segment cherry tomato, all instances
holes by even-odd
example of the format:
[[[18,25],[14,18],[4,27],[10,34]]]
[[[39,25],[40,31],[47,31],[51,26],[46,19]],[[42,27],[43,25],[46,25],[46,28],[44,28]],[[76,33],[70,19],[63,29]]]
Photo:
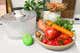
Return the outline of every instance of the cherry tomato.
[[[72,38],[69,38],[64,41],[64,45],[71,43],[73,41]]]
[[[42,41],[43,43],[47,44],[48,40],[44,38]]]
[[[54,41],[53,44],[53,46],[59,46],[60,45],[58,41]]]
[[[53,45],[53,41],[54,43],[53,39],[52,41],[48,41],[47,45],[48,44],[49,45]]]
[[[65,34],[61,34],[60,37],[61,38],[66,39],[71,38],[69,36]]]

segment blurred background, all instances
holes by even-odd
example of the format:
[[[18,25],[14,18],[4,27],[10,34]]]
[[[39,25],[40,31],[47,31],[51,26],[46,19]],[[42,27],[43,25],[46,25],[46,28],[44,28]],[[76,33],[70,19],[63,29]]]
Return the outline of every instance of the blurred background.
[[[23,7],[24,5],[24,1],[26,0],[12,0],[13,6],[13,8],[18,7]],[[76,4],[75,11],[76,14],[80,14],[80,5],[79,7],[80,3],[80,0],[76,0]],[[63,1],[61,0],[50,0],[54,2],[54,1],[61,2]]]
[[[4,14],[9,11],[10,11],[11,12],[13,8],[14,11],[14,9],[19,7],[23,7],[24,5],[25,0],[4,0],[0,0],[0,15]],[[80,14],[80,5],[79,7],[80,3],[80,0],[76,0],[75,8],[75,12],[74,10],[75,14]],[[62,0],[51,0],[52,3],[52,1],[55,2],[53,1],[62,2]],[[7,4],[7,9],[8,11],[6,11],[6,6]],[[13,5],[8,5],[11,4]],[[5,2],[7,1],[7,3]],[[36,1],[37,1],[38,0],[36,0]],[[10,8],[11,8],[11,9],[10,10]]]

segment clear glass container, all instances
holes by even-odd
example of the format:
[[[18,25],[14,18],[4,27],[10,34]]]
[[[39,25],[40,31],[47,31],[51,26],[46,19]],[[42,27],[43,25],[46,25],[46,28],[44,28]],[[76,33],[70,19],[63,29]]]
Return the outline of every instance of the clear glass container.
[[[4,26],[5,25],[6,28],[6,31],[7,31],[9,37],[13,39],[19,39],[23,37],[24,34],[29,33],[32,35],[33,35],[36,29],[36,13],[34,11],[21,11],[17,13],[18,15],[16,15],[16,13],[11,13],[3,16],[3,15],[1,20],[2,20]],[[20,15],[20,13],[22,14]],[[18,17],[15,17],[18,16]],[[21,16],[21,15],[23,15]],[[19,13],[19,14],[18,14]],[[16,15],[16,16],[15,15]]]

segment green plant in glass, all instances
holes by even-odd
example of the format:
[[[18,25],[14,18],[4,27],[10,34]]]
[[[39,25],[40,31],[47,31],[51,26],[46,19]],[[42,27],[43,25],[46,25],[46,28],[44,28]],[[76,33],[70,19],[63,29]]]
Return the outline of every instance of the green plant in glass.
[[[34,0],[26,0],[24,6],[24,10],[33,11],[35,11],[37,15],[37,18],[42,18],[41,13],[41,12],[43,9],[43,5],[44,5],[43,1],[34,2],[36,1]]]

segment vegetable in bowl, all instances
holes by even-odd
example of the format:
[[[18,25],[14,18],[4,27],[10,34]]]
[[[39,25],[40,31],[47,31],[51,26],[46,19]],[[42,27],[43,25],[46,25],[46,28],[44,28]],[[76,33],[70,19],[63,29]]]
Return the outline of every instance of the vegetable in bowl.
[[[68,48],[71,47],[74,44],[74,32],[72,30],[73,27],[72,26],[73,26],[73,22],[72,23],[69,20],[65,20],[59,17],[57,18],[57,20],[54,22],[50,20],[46,20],[46,21],[40,20],[38,21],[38,28],[40,29],[38,30],[38,34],[36,33],[35,39],[38,41],[38,43],[39,43],[44,46],[45,48],[52,49],[52,50],[63,50]],[[67,26],[70,25],[70,27],[66,27],[66,26],[64,26],[66,24]],[[41,32],[39,32],[41,30]],[[70,27],[72,27],[70,28]],[[43,32],[43,33],[42,33]],[[39,36],[38,36],[39,35]]]
[[[72,22],[68,20],[65,20],[60,17],[57,17],[57,20],[54,22],[58,25],[61,26],[70,31],[72,31],[73,26],[74,22],[72,20]]]

